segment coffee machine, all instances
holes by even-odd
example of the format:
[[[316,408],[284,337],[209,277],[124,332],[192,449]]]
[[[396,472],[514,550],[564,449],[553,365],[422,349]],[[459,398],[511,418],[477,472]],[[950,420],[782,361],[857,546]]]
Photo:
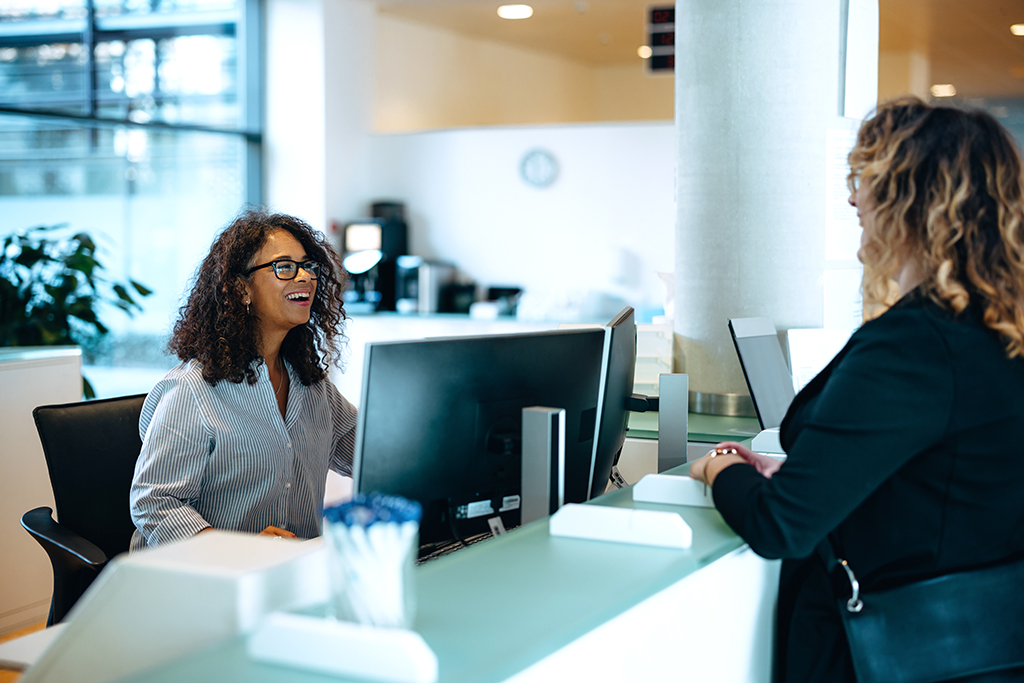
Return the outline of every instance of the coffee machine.
[[[419,256],[405,255],[397,259],[397,293],[396,310],[400,313],[409,313],[430,314],[440,312],[451,312],[446,304],[445,296],[449,288],[455,283],[456,270],[453,264],[426,260]]]
[[[382,201],[371,204],[371,218],[352,221],[344,225],[342,235],[343,266],[349,275],[349,282],[344,295],[347,310],[351,313],[361,313],[395,310],[396,294],[396,265],[398,257],[407,253],[408,230],[404,215],[403,203]]]

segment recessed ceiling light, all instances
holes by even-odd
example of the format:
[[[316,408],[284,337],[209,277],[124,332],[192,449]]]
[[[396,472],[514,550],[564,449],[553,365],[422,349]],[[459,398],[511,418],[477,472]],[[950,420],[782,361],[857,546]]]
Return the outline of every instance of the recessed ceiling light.
[[[638,47],[637,53],[640,58],[645,59],[649,59],[653,54],[652,48],[646,45]]]
[[[952,97],[956,95],[956,89],[954,85],[950,84],[936,84],[931,86],[930,91],[933,97]]]
[[[1011,33],[1018,36],[1024,36],[1024,23],[1018,23],[1020,24],[1015,24],[1010,27]]]
[[[497,11],[499,17],[506,19],[525,19],[531,17],[533,13],[533,7],[523,4],[501,5]]]

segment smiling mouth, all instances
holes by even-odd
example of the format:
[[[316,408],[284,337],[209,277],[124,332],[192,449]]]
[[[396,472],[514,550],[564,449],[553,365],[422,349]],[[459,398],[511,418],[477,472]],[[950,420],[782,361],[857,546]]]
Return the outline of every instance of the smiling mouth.
[[[286,296],[287,300],[291,301],[304,302],[308,302],[310,298],[309,293],[294,293]]]

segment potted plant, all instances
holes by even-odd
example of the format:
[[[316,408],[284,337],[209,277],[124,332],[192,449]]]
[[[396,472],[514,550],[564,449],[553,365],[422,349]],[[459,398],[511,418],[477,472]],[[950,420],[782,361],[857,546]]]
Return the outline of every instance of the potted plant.
[[[142,307],[134,298],[148,296],[152,291],[131,279],[126,284],[107,280],[102,274],[104,268],[96,256],[96,244],[87,233],[80,232],[69,237],[60,235],[69,226],[61,224],[53,226],[41,226],[13,233],[4,238],[0,258],[0,346],[39,346],[85,344],[94,343],[109,332],[99,316],[102,306],[111,305],[131,316]],[[95,398],[95,391],[83,376],[83,391],[86,398]]]

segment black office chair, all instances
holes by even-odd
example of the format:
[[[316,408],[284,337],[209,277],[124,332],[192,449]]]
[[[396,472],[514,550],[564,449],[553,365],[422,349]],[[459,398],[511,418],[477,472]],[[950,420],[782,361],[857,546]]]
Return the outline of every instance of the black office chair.
[[[134,528],[129,511],[129,492],[136,461],[140,453],[139,420],[145,394],[109,399],[36,407],[33,414],[47,463],[59,522],[54,521],[49,507],[35,508],[22,516],[22,526],[39,542],[50,558],[53,570],[54,587],[47,626],[60,622],[112,557],[128,550]]]

